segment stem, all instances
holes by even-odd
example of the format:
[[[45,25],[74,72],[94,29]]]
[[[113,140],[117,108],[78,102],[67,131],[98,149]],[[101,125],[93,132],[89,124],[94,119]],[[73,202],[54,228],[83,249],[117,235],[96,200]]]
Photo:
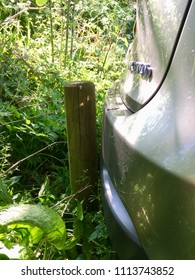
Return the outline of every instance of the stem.
[[[45,240],[45,246],[44,251],[43,260],[47,260],[47,240]]]
[[[41,7],[26,7],[18,12],[12,16],[7,17],[5,20],[0,23],[0,26],[4,25],[3,24],[12,22],[14,19],[23,13],[24,13],[29,10],[38,10],[45,9],[45,6]]]
[[[75,8],[75,2],[73,2],[73,9],[72,13],[71,28],[71,40],[70,55],[71,60],[72,58],[73,53],[73,49],[74,35],[74,22]]]
[[[102,65],[102,69],[104,70],[105,65],[110,51],[112,46],[112,40],[110,43],[107,51]]]
[[[68,0],[67,8],[67,12],[66,21],[67,19],[66,28],[66,38],[65,53],[65,59],[64,64],[66,67],[67,60],[68,48],[69,32],[70,15],[70,4],[71,0]]]
[[[52,63],[54,63],[54,35],[53,24],[52,9],[52,5],[51,0],[49,0],[49,4],[50,16],[50,27],[51,43],[51,51],[52,59]]]
[[[27,44],[29,47],[30,43],[31,35],[30,22],[29,18],[28,17],[27,28]]]
[[[14,164],[2,174],[0,174],[0,177],[2,177],[6,174],[10,172],[10,171],[14,169],[20,164],[26,160],[34,156],[47,149],[53,146],[53,145],[65,143],[64,141],[57,141],[59,142],[55,142],[39,150],[24,158],[20,160]]]
[[[62,0],[61,1],[61,33],[60,48],[60,57],[59,55],[60,68],[61,70],[62,64],[63,48],[64,34],[64,9],[63,5]]]

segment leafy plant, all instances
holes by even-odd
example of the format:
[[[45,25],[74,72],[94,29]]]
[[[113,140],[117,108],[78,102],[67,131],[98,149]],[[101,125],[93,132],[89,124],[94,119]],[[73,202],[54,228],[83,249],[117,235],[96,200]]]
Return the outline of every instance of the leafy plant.
[[[30,239],[32,244],[37,244],[43,237],[48,242],[52,244],[59,250],[63,248],[65,243],[66,234],[66,230],[64,222],[59,215],[53,210],[45,206],[39,205],[35,205],[22,204],[15,206],[11,206],[5,209],[5,208],[0,211],[0,226],[3,227],[5,232],[5,226],[13,230],[17,230],[21,228],[23,229],[26,228],[30,235]]]
[[[131,31],[134,19],[134,10],[127,0],[118,1],[88,0],[67,1],[55,0],[0,0],[0,58],[1,64],[0,77],[0,204],[2,213],[12,213],[15,222],[0,226],[0,238],[5,246],[9,249],[19,242],[22,246],[20,259],[93,259],[116,258],[107,234],[102,212],[100,194],[96,198],[99,202],[99,212],[86,213],[83,209],[81,201],[77,201],[71,191],[69,175],[66,134],[66,113],[64,109],[63,87],[65,82],[79,80],[89,80],[94,82],[96,87],[97,136],[98,150],[100,155],[102,116],[103,105],[106,92],[114,82],[120,77],[123,67],[123,60],[128,44],[132,40]],[[15,207],[22,207],[21,214],[26,209],[37,209],[36,218],[41,221],[41,213],[51,213],[51,220],[54,210],[66,227],[66,241],[60,242],[65,250],[58,250],[48,237],[51,228],[44,231],[32,222],[21,224],[12,211]],[[37,232],[39,241],[35,244],[33,237],[33,232]]]

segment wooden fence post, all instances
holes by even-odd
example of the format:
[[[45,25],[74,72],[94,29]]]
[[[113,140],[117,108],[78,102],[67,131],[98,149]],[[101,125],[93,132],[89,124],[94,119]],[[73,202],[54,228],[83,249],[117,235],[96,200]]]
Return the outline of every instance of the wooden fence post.
[[[92,202],[91,204],[89,199],[91,194],[97,194],[97,165],[98,167],[97,159],[96,136],[96,117],[95,94],[95,86],[92,82],[84,81],[79,82],[72,82],[65,84],[64,90],[65,96],[65,108],[66,118],[69,159],[70,181],[72,191],[79,200],[84,200],[84,206],[89,210],[97,208]]]

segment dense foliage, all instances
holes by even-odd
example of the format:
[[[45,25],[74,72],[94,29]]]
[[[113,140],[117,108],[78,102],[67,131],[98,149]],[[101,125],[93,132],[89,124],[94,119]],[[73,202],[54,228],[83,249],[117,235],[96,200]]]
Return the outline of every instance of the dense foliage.
[[[20,244],[20,259],[80,259],[108,259],[116,257],[109,242],[104,223],[100,204],[100,210],[95,213],[85,213],[82,208],[82,202],[77,201],[70,191],[69,180],[63,88],[65,82],[79,80],[89,80],[94,82],[96,86],[97,120],[97,141],[100,146],[102,107],[107,89],[119,78],[123,67],[123,59],[130,40],[134,17],[134,10],[127,0],[118,1],[114,0],[78,0],[74,1],[52,0],[47,1],[23,0],[0,0],[0,59],[1,63],[0,76],[0,206],[5,207],[11,204],[40,204],[51,208],[59,214],[66,224],[67,234],[66,248],[58,251],[53,245],[48,243],[46,236],[37,242],[33,242],[28,227],[15,227],[7,225],[0,227],[0,239],[7,248],[11,248],[15,244]],[[94,199],[102,200],[99,196]]]

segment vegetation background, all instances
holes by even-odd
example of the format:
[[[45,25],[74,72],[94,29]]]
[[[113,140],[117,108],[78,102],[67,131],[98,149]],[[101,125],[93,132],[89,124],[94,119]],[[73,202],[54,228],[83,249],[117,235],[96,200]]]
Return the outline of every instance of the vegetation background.
[[[97,133],[98,152],[100,153],[102,114],[103,105],[106,93],[115,80],[119,79],[124,67],[124,57],[129,44],[132,39],[131,31],[133,27],[135,14],[133,6],[128,0],[74,0],[36,0],[0,0],[0,145],[0,204],[2,213],[10,206],[25,204],[48,207],[58,213],[66,226],[66,239],[64,247],[59,249],[55,242],[52,243],[48,236],[41,227],[41,211],[37,214],[36,219],[40,220],[39,229],[36,233],[36,239],[33,230],[39,226],[22,220],[10,213],[10,223],[0,215],[0,239],[5,249],[10,249],[18,243],[18,259],[112,259],[117,257],[111,246],[106,230],[102,213],[100,195],[92,198],[99,201],[99,210],[94,213],[86,213],[82,207],[82,202],[77,201],[71,193],[69,179],[67,147],[63,89],[65,82],[87,80],[94,82],[96,87]],[[9,258],[1,249],[1,258]],[[44,223],[51,223],[52,219],[48,214],[48,220]]]

